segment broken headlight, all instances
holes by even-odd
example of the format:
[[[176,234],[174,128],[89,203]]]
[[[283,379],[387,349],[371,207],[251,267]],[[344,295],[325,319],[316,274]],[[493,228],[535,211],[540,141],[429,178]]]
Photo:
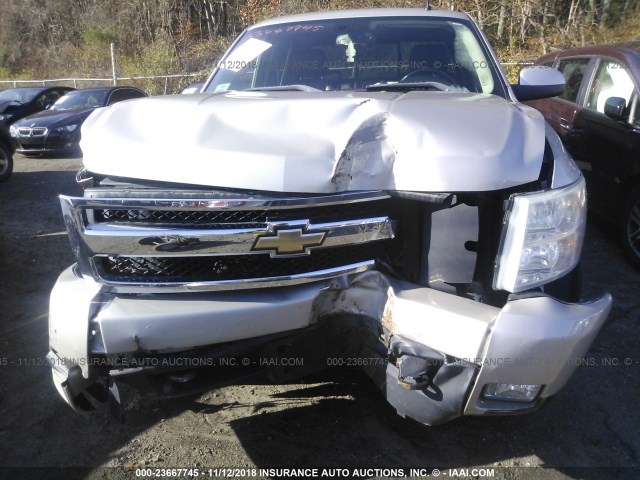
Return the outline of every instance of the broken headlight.
[[[580,258],[586,221],[586,193],[584,177],[580,177],[578,181],[566,187],[536,193],[516,194],[511,197],[503,237],[499,251],[494,279],[494,288],[515,293],[530,289],[552,281],[566,274],[576,266]]]

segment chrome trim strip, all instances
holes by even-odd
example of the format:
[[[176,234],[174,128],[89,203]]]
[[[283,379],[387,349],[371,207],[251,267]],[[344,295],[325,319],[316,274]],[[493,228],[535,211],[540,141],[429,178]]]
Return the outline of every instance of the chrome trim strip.
[[[334,268],[286,276],[204,282],[181,283],[177,282],[167,283],[146,283],[110,282],[100,278],[100,282],[104,284],[106,293],[173,293],[238,290],[261,288],[273,288],[303,284],[325,280],[345,275],[360,273],[375,268],[375,260],[370,260]]]
[[[313,197],[265,198],[252,198],[248,193],[246,197],[230,195],[225,197],[226,192],[214,191],[210,192],[199,190],[162,190],[146,189],[138,190],[116,188],[107,192],[102,189],[88,189],[85,193],[88,197],[72,197],[61,195],[60,198],[71,202],[75,208],[94,209],[133,209],[178,210],[192,211],[205,210],[223,211],[230,210],[261,210],[284,209],[339,205],[350,203],[364,202],[389,199],[391,196],[382,191],[351,192]],[[153,193],[157,194],[159,198],[154,198]],[[95,192],[96,197],[90,196]]]
[[[297,256],[309,255],[311,250],[338,246],[343,246],[395,238],[391,221],[388,217],[376,217],[358,220],[317,224],[311,224],[305,219],[298,221],[269,223],[266,228],[230,229],[189,229],[149,228],[108,224],[90,224],[84,227],[80,226],[78,239],[82,244],[82,250],[91,255],[146,256],[160,257],[177,256],[254,254],[264,253],[264,249],[253,248],[261,239],[276,239],[277,232],[288,231],[300,231],[325,234],[320,244],[307,246],[303,251],[286,255],[278,254],[275,248],[269,251],[272,257]]]

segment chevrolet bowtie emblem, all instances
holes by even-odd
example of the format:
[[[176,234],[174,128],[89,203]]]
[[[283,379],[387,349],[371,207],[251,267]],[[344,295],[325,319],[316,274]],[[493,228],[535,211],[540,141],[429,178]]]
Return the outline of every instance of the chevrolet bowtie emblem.
[[[309,254],[309,248],[322,245],[327,232],[322,231],[308,232],[306,225],[294,228],[288,226],[274,229],[274,233],[267,234],[259,236],[254,243],[253,250],[258,251],[268,251],[272,257],[277,256],[285,256],[301,254]]]

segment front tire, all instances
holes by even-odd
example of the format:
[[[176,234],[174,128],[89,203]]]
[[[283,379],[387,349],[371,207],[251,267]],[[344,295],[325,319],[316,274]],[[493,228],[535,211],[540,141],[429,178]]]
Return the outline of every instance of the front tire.
[[[622,220],[622,237],[623,247],[630,261],[635,267],[640,268],[640,187],[636,187],[629,196],[625,205]]]
[[[0,182],[5,182],[10,176],[12,172],[13,168],[13,159],[11,151],[6,147],[0,144]]]

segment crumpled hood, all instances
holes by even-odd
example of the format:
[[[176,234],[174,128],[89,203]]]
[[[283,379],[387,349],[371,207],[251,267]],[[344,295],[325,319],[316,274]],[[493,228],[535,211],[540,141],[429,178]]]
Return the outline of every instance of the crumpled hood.
[[[486,191],[510,187],[536,180],[539,175],[545,143],[545,128],[542,116],[533,109],[492,95],[450,92],[322,92],[272,91],[268,92],[234,92],[156,97],[124,102],[94,112],[83,125],[81,146],[87,170],[98,174],[200,185],[284,192],[327,193],[352,190],[457,191]]]

